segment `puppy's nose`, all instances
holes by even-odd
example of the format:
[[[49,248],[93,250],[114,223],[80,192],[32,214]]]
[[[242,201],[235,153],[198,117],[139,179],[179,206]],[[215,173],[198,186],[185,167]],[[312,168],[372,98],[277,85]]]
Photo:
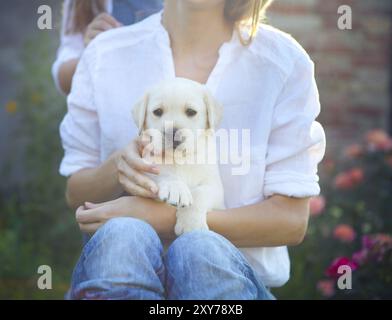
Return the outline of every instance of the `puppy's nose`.
[[[178,147],[181,144],[182,140],[180,136],[178,134],[176,137],[176,133],[177,133],[179,129],[174,127],[167,130],[165,130],[165,134],[166,140],[171,146],[174,149]]]
[[[178,133],[178,128],[173,128],[172,133],[173,135],[172,136],[173,148],[176,149],[181,143],[182,142],[179,136],[178,135],[176,136],[177,131]]]
[[[172,132],[173,136],[173,141],[177,132],[178,132],[178,128],[173,128]]]

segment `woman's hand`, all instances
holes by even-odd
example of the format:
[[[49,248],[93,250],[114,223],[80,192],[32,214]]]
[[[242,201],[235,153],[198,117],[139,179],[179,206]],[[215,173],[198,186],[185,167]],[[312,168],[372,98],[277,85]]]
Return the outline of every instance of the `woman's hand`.
[[[93,21],[88,25],[84,35],[84,41],[86,47],[98,34],[99,34],[105,31],[122,26],[123,25],[110,15],[106,13],[101,13],[93,19]]]
[[[143,147],[139,141],[139,139],[134,139],[130,144],[123,149],[119,151],[114,155],[114,159],[118,174],[118,180],[124,191],[131,195],[149,198],[156,198],[158,190],[158,188],[155,182],[144,174],[142,172],[146,172],[154,174],[159,174],[159,168],[148,162],[141,157],[142,149]]]
[[[150,224],[163,239],[170,239],[174,237],[174,228],[176,220],[176,212],[175,208],[164,203],[149,199],[132,196],[125,196],[112,201],[96,204],[86,202],[84,206],[79,207],[76,211],[76,219],[82,232],[93,234],[100,227],[110,219],[117,217],[133,217],[144,221]]]
[[[67,181],[66,197],[68,205],[74,209],[85,204],[86,201],[98,203],[116,199],[122,196],[125,192],[130,195],[151,198],[157,198],[158,188],[154,181],[142,173],[148,172],[154,174],[159,174],[159,168],[143,160],[140,155],[143,147],[139,147],[139,138],[121,150],[117,151],[109,157],[106,161],[96,168],[88,168],[80,170],[69,177]]]

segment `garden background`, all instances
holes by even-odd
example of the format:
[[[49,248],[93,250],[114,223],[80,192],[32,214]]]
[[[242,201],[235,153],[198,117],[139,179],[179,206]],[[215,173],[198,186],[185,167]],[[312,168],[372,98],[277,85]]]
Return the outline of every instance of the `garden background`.
[[[392,2],[388,0],[276,0],[269,13],[269,23],[291,33],[307,50],[316,64],[316,73],[322,108],[319,120],[325,127],[328,141],[327,155],[320,168],[321,195],[312,201],[308,233],[303,244],[289,249],[292,259],[292,277],[288,284],[273,292],[279,299],[392,298],[392,157],[391,122],[391,28]],[[61,1],[49,0],[7,0],[0,2],[0,260],[0,299],[62,299],[68,287],[71,271],[80,251],[81,238],[72,213],[66,206],[64,199],[65,180],[58,175],[58,167],[62,154],[57,128],[66,110],[65,100],[55,89],[49,72],[58,42],[61,8]],[[53,10],[53,30],[37,30],[37,7],[42,4],[50,5]],[[353,272],[352,290],[338,290],[336,286],[337,271],[340,264],[351,265]],[[38,265],[50,265],[53,272],[53,290],[41,290],[37,289]],[[339,5],[348,5],[352,8],[353,20],[352,30],[338,30],[337,23]]]

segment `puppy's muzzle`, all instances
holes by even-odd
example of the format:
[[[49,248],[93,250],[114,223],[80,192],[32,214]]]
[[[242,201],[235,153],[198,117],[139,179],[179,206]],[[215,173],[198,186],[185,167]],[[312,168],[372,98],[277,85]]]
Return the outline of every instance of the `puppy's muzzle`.
[[[166,141],[168,144],[168,146],[174,149],[176,149],[182,142],[183,144],[183,137],[181,137],[181,133],[178,128],[171,128],[173,129],[166,130],[165,133],[165,137]]]

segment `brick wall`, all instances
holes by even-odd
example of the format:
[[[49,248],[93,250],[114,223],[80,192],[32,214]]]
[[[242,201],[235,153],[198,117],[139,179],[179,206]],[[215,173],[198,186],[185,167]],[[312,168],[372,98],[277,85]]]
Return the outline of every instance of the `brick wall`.
[[[390,91],[391,36],[392,0],[275,0],[268,13],[269,23],[291,34],[301,43],[311,56],[316,65],[316,74],[322,107],[320,119],[326,130],[329,149],[354,141],[367,130],[373,128],[382,128],[388,130],[391,106],[390,97]],[[337,10],[339,6],[346,4],[352,8],[353,25],[351,30],[339,30],[337,26],[338,15]]]

